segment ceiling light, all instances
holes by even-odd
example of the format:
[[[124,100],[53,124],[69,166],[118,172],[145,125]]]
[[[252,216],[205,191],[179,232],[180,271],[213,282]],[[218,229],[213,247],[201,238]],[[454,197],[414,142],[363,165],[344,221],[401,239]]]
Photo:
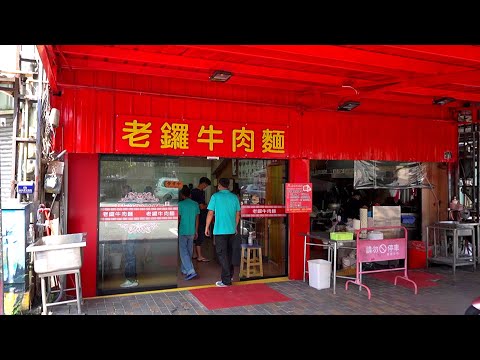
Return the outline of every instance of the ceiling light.
[[[455,99],[451,97],[441,97],[436,99],[434,98],[432,103],[435,105],[444,105],[449,103],[455,101]]]
[[[359,106],[360,104],[360,102],[356,101],[348,100],[350,101],[345,101],[339,104],[338,108],[336,109],[339,111],[350,111]]]
[[[210,77],[209,79],[212,81],[219,82],[225,82],[229,80],[232,75],[232,73],[227,71],[220,70],[216,70]]]

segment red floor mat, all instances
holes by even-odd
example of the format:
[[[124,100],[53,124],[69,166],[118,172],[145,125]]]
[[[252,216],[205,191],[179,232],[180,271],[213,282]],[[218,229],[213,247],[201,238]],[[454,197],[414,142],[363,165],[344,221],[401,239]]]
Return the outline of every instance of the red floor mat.
[[[437,274],[433,274],[422,271],[408,271],[408,277],[416,283],[418,288],[423,288],[436,286],[438,285],[437,281],[443,279],[444,276]],[[403,275],[403,271],[392,271],[390,272],[385,272],[370,274],[368,276],[376,279],[386,281],[394,284],[395,277],[398,275]],[[407,281],[402,279],[398,279],[397,284],[398,285],[409,288],[413,288],[413,284]]]
[[[224,308],[253,305],[276,302],[282,302],[291,300],[291,299],[264,284],[249,284],[245,285],[235,285],[223,288],[217,287],[206,288],[190,290],[190,291],[207,309],[212,310]]]

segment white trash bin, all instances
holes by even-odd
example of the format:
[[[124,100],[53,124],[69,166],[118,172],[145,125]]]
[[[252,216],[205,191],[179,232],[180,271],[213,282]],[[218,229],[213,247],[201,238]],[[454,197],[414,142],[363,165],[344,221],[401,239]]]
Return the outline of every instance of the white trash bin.
[[[332,262],[321,259],[315,259],[313,260],[308,260],[309,284],[309,286],[313,287],[319,290],[323,289],[330,288],[330,282],[332,267]]]
[[[111,268],[114,270],[120,269],[121,265],[122,255],[122,253],[111,253],[109,257],[110,259]]]

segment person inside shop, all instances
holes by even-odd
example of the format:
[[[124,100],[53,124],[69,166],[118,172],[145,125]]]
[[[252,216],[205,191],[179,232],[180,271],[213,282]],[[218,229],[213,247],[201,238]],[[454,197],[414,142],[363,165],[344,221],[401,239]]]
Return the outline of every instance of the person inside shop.
[[[215,215],[215,221],[213,229],[213,233],[215,240],[215,248],[217,256],[221,266],[221,280],[216,282],[216,286],[221,287],[229,286],[232,284],[234,268],[233,261],[234,243],[238,225],[240,220],[240,214],[241,210],[238,196],[231,192],[229,189],[230,180],[227,178],[220,178],[218,185],[218,192],[213,194],[208,205],[208,212],[205,230],[205,235],[210,237],[210,225]]]
[[[126,288],[135,287],[139,285],[137,278],[136,265],[136,243],[138,234],[128,232],[124,244],[125,262],[125,266],[124,271],[125,281],[119,287]],[[122,187],[122,198],[125,198],[132,190],[131,186],[125,183]]]
[[[126,184],[124,184],[123,186],[122,184],[121,193],[121,197],[124,198],[131,192],[132,192],[132,189],[130,185]]]
[[[365,201],[362,198],[361,194],[359,190],[354,190],[352,193],[351,197],[346,203],[343,209],[344,209],[343,216],[345,222],[348,218],[355,219],[360,219],[360,208],[361,208],[366,205]]]
[[[199,204],[199,212],[200,210],[199,218],[198,233],[198,237],[194,241],[194,245],[193,258],[200,262],[209,262],[210,260],[202,256],[201,247],[205,240],[205,232],[206,222],[208,211],[206,202],[202,201]]]
[[[198,204],[190,198],[191,194],[189,187],[184,185],[181,191],[181,200],[178,204],[178,214],[179,228],[178,232],[179,244],[179,251],[181,263],[181,271],[185,276],[184,280],[190,280],[197,276],[195,269],[192,262],[193,242],[198,237],[199,219],[199,214],[200,212]]]
[[[194,245],[193,259],[202,262],[209,262],[210,260],[206,258],[202,255],[201,248],[205,238],[205,228],[207,215],[208,211],[206,205],[205,189],[211,185],[211,180],[206,177],[200,177],[199,183],[197,187],[191,190],[191,199],[195,201],[199,204],[200,213],[199,220],[199,227],[198,231],[199,235],[194,241],[195,247]]]

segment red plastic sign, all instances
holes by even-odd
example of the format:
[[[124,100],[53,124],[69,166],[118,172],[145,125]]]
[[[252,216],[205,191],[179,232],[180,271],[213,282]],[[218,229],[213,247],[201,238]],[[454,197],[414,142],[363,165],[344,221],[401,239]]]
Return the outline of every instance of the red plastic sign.
[[[281,205],[241,205],[241,217],[249,218],[250,217],[262,217],[266,218],[273,217],[286,217],[285,210],[285,206]]]
[[[130,206],[104,207],[100,208],[100,221],[150,221],[173,220],[178,219],[178,208],[171,206],[160,206]]]
[[[286,206],[285,213],[312,213],[312,183],[286,183],[285,191],[286,193]]]

